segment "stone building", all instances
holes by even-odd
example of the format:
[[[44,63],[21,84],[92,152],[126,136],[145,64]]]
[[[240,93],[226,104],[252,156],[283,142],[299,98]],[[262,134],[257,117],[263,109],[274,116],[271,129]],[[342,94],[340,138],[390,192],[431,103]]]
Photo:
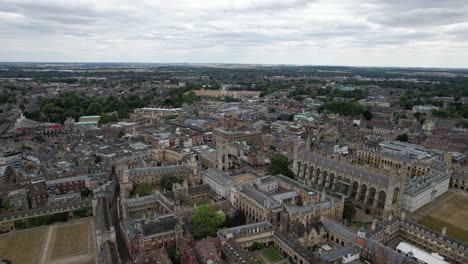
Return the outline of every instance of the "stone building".
[[[374,214],[386,216],[400,212],[401,192],[404,182],[404,178],[391,174],[380,173],[356,166],[328,157],[322,156],[311,151],[310,144],[310,140],[308,137],[305,146],[299,147],[296,141],[294,160],[293,163],[293,170],[299,182],[308,186],[312,186],[320,190],[325,190],[354,202],[358,208],[363,210],[368,214]]]
[[[228,172],[226,172],[216,169],[209,169],[202,172],[203,183],[209,185],[214,194],[218,197],[229,198],[231,189],[235,182],[231,177]]]
[[[148,183],[152,184],[159,185],[161,179],[165,176],[172,176],[176,177],[180,180],[189,179],[192,174],[192,170],[189,165],[183,164],[185,165],[176,165],[156,167],[150,167],[130,169],[128,172],[128,176],[129,176],[128,180],[134,184],[132,185],[136,185],[144,183]]]
[[[413,212],[417,210],[427,204],[434,202],[436,198],[448,191],[450,178],[450,175],[441,173],[434,173],[434,172],[427,175],[419,177],[415,177],[405,185],[403,196],[403,202],[402,209],[409,212]]]
[[[136,260],[143,256],[150,254],[159,249],[173,246],[179,248],[183,242],[183,223],[181,219],[172,214],[171,214],[149,220],[135,219],[127,219],[122,221],[121,226],[123,241],[132,259]]]
[[[330,217],[336,219],[342,219],[344,201],[330,196],[323,192],[320,193],[290,178],[280,175],[281,176],[269,177],[268,186],[277,186],[276,190],[270,189],[269,193],[262,191],[262,184],[258,190],[258,183],[264,182],[268,177],[258,179],[239,184],[231,188],[231,195],[230,200],[233,207],[244,212],[248,222],[252,223],[257,222],[267,221],[284,232],[290,232],[299,225],[306,227],[318,222],[321,217]],[[271,181],[276,181],[276,184],[272,184]],[[307,232],[300,232],[303,235]]]

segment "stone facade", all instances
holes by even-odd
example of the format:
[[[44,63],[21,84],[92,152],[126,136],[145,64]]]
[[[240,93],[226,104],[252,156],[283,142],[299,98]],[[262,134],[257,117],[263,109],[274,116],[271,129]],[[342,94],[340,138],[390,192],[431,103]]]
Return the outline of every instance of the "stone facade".
[[[328,157],[322,156],[311,151],[310,146],[310,141],[308,138],[305,146],[299,147],[296,141],[293,169],[297,179],[300,183],[341,196],[355,203],[357,207],[367,212],[365,213],[386,216],[400,212],[401,192],[404,182],[404,178],[391,174],[380,173],[359,167]]]

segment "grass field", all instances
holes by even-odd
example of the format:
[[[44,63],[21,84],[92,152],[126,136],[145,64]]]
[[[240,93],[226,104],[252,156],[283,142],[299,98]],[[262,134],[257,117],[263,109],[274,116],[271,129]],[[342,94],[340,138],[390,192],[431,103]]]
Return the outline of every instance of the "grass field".
[[[41,246],[43,242],[44,237],[46,233],[42,227],[38,229],[34,229],[18,232],[6,234],[0,236],[0,258],[6,259],[12,261],[13,263],[24,264],[34,263],[38,258]]]
[[[466,243],[468,243],[468,232],[464,229],[457,227],[446,222],[440,220],[431,216],[422,216],[424,217],[420,218],[417,222],[422,225],[426,226],[439,232],[441,232],[443,227],[447,227],[447,236],[460,240]],[[459,224],[463,225],[463,222]]]
[[[266,258],[270,263],[274,263],[279,262],[283,260],[283,258],[277,250],[271,247],[267,248],[266,248],[260,251],[261,254],[266,257]]]
[[[86,252],[87,244],[87,236],[88,232],[86,223],[80,223],[80,224],[61,226],[56,229],[55,239],[53,243],[52,258],[53,259],[71,256],[78,255],[82,254]]]
[[[459,194],[455,194],[448,200],[436,205],[436,208],[431,208],[430,212],[421,216],[417,221],[420,224],[424,225],[433,229],[440,232],[444,226],[447,227],[447,235],[456,239],[466,242],[468,242],[468,226],[466,222],[468,218],[468,197],[463,196]]]
[[[468,218],[468,198],[459,194],[457,194],[448,201],[437,207],[438,208],[429,214],[432,217],[436,218],[440,220],[448,223],[454,226],[458,226],[460,228],[465,229],[465,231],[468,231],[468,225],[465,224]]]

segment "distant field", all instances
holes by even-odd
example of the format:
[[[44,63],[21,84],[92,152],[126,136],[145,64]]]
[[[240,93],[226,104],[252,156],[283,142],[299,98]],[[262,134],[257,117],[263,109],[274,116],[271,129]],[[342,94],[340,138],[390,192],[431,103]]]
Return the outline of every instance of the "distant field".
[[[54,242],[53,241],[52,259],[54,259],[82,254],[86,252],[87,244],[87,223],[81,223],[79,224],[61,226],[56,229],[56,234]]]
[[[417,222],[421,224],[431,228],[441,233],[443,226],[447,227],[447,235],[456,239],[466,242],[468,242],[468,227],[467,223],[468,215],[468,198],[459,194],[454,194],[449,200],[440,203],[426,215],[422,215]]]
[[[40,249],[41,249],[46,232],[43,232],[48,228],[36,228],[27,230],[4,234],[0,236],[0,257],[11,261],[16,264],[25,264],[36,263],[39,257]]]

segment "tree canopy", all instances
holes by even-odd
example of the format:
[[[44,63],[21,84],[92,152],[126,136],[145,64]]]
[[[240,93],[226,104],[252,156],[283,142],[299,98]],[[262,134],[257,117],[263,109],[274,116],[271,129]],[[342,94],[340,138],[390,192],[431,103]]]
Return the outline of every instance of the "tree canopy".
[[[173,183],[176,183],[180,181],[174,176],[165,176],[161,178],[160,183],[160,187],[166,190],[167,191],[171,191]]]
[[[225,214],[221,211],[216,211],[212,209],[206,205],[202,205],[197,207],[195,213],[192,217],[192,224],[193,232],[196,237],[201,238],[208,236],[215,236],[218,229],[225,220]]]
[[[277,175],[282,174],[289,177],[293,178],[294,177],[294,173],[288,168],[288,159],[285,155],[277,154],[272,157],[270,164],[267,169],[268,173],[271,175]]]
[[[408,134],[404,133],[405,134],[399,134],[396,139],[399,141],[404,142],[408,142],[409,139]]]
[[[146,183],[142,183],[142,184],[137,185],[134,191],[134,193],[139,195],[140,197],[142,196],[146,196],[151,194],[153,189],[153,186],[150,184]]]
[[[347,202],[344,204],[343,213],[343,218],[346,219],[352,219],[356,213],[356,209],[354,205],[351,203]]]

